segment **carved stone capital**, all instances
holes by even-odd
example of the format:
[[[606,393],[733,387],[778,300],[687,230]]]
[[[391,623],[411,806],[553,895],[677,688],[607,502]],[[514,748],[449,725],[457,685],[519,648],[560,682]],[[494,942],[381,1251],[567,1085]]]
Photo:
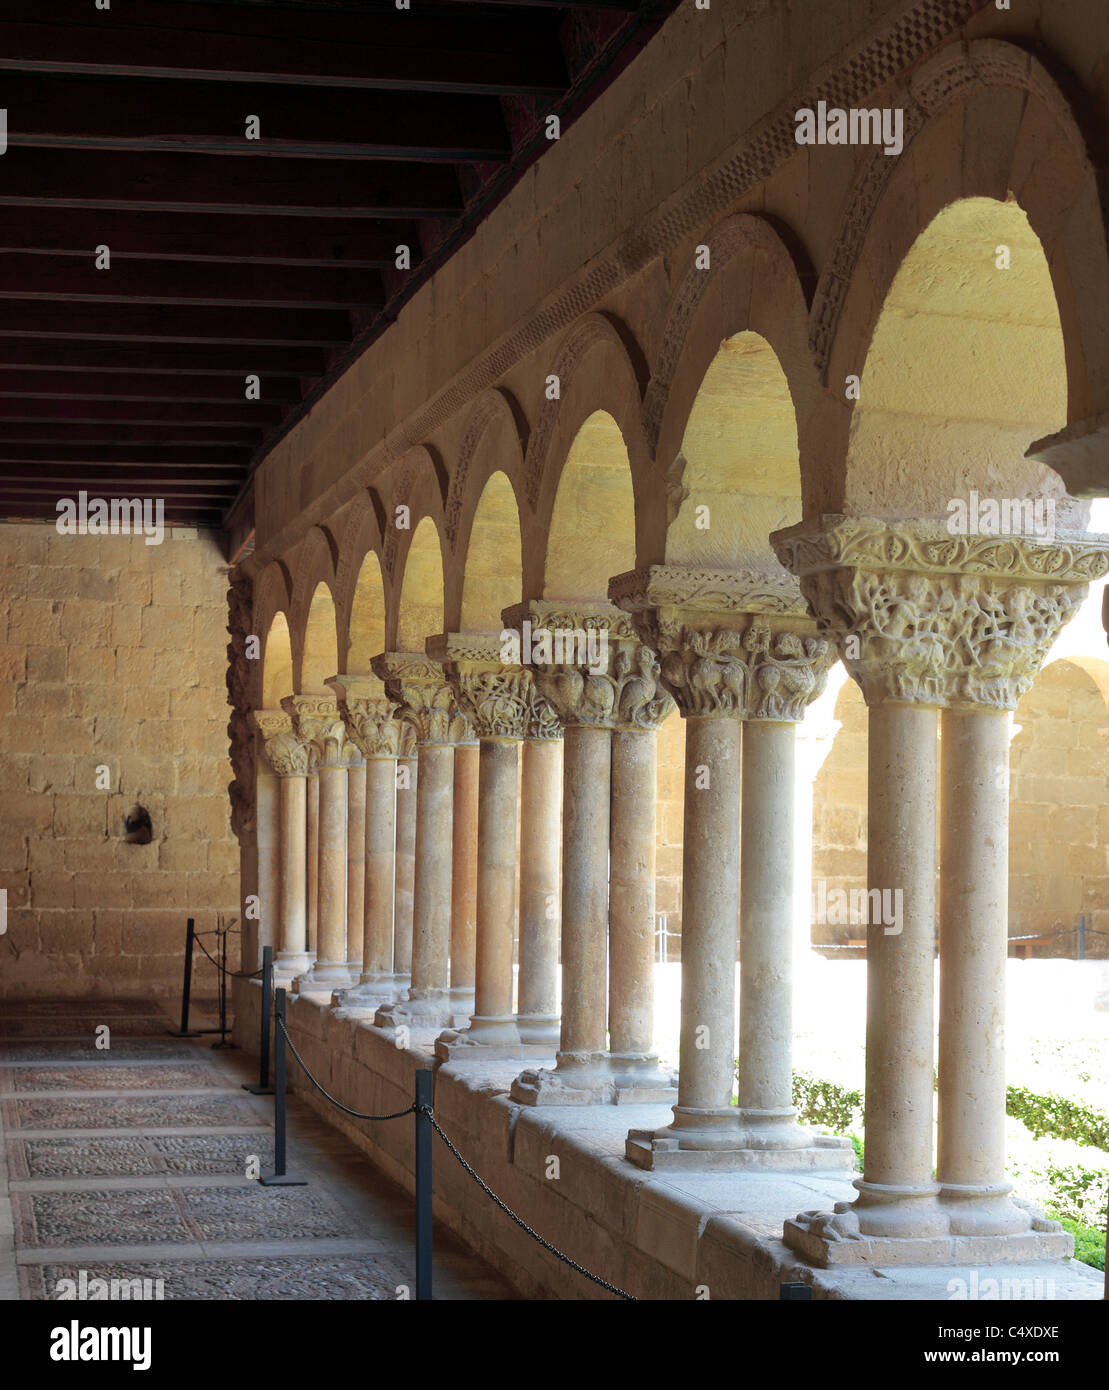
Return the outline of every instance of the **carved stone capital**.
[[[299,736],[311,742],[315,750],[318,768],[349,768],[361,764],[361,753],[349,736],[336,696],[302,695],[287,697],[282,702],[282,708],[292,716],[294,727]]]
[[[310,741],[296,732],[292,716],[283,709],[273,710],[261,710],[252,712],[252,720],[262,737],[265,756],[273,772],[280,777],[307,776],[312,769],[316,756],[316,749]]]
[[[501,661],[504,645],[499,634],[444,634],[427,640],[428,655],[441,662],[455,692],[479,739],[536,740],[559,739],[563,734],[557,715],[540,692],[532,669],[516,664],[507,664]]]
[[[441,664],[424,654],[390,652],[381,654],[372,660],[373,671],[384,683],[388,697],[398,705],[397,716],[411,727],[416,745],[456,745],[473,743],[474,735]]]
[[[385,694],[383,683],[378,677],[350,675],[333,678],[327,682],[337,693],[340,714],[346,725],[349,738],[367,759],[396,759],[404,742],[404,726],[397,716],[397,706]]]
[[[672,566],[654,566],[614,577],[609,586],[610,598],[631,614],[637,628],[660,653],[662,681],[685,716],[794,722],[803,719],[805,707],[822,692],[836,653],[831,642],[820,636],[805,609],[799,585],[789,574],[750,570],[712,571]]]
[[[541,695],[556,712],[563,727],[572,726],[630,730],[655,730],[673,709],[673,703],[659,680],[659,660],[654,650],[638,635],[627,614],[611,604],[533,600],[504,611],[502,618],[506,624],[504,656],[512,658],[512,663],[534,670],[535,683]],[[513,632],[518,638],[514,645],[510,639]]]
[[[800,578],[801,587],[823,631],[831,637],[869,704],[904,703],[941,707],[1013,709],[1030,687],[1058,633],[1080,607],[1090,582],[1109,571],[1109,545],[1100,539],[1079,534],[1055,541],[1016,536],[952,535],[941,520],[888,521],[861,517],[829,516],[776,533],[771,539],[779,558]]]

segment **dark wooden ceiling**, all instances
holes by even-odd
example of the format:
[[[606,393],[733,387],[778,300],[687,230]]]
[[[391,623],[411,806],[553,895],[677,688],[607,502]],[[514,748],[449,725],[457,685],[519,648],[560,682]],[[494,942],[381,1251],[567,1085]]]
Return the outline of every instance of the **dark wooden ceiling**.
[[[93,0],[3,0],[0,4],[0,106],[7,109],[8,145],[0,160],[0,516],[54,518],[59,497],[163,497],[167,522],[222,527],[261,457],[365,345],[391,321],[420,282],[464,240],[527,166],[549,148],[544,117],[557,112],[564,128],[640,49],[677,0],[435,0],[399,10],[394,0],[114,0],[102,11]],[[397,245],[411,246],[411,270],[395,268]],[[260,399],[246,400],[246,377],[261,378]],[[95,265],[99,247],[109,248],[110,268]],[[258,118],[260,139],[246,138],[250,116]]]

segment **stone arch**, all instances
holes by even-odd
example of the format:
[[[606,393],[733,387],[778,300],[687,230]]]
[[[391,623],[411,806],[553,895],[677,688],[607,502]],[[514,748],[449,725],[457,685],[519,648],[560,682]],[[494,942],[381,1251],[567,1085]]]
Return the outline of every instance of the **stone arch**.
[[[277,611],[266,629],[261,666],[261,680],[260,707],[264,709],[277,709],[282,698],[294,694],[292,645],[288,621],[285,611]]]
[[[458,630],[465,632],[501,631],[503,609],[519,602],[522,596],[522,558],[523,540],[520,522],[519,497],[507,474],[499,469],[488,478],[469,523],[464,568],[458,605]]]
[[[383,550],[386,516],[384,503],[378,489],[370,487],[364,490],[349,506],[341,534],[335,581],[336,603],[344,617],[349,617],[355,590],[364,560],[368,551],[373,550],[380,560]]]
[[[636,552],[636,497],[628,450],[618,422],[603,409],[591,412],[578,428],[568,450],[549,509],[547,524],[547,544],[543,562],[541,597],[564,600],[607,600],[609,578],[634,568]]]
[[[264,670],[266,645],[276,615],[281,612],[287,621],[291,603],[292,585],[288,569],[279,559],[268,564],[253,586],[252,603],[252,634],[260,639],[259,661],[251,664],[251,704],[258,709],[263,707]]]
[[[338,612],[331,589],[325,580],[317,584],[310,601],[303,629],[297,685],[298,693],[328,695],[332,692],[326,681],[345,667],[345,652],[341,653],[338,626]]]
[[[466,523],[467,509],[471,519],[488,480],[498,470],[506,474],[516,488],[521,484],[528,429],[520,404],[507,388],[497,387],[482,393],[471,410],[463,430],[445,507],[445,534],[452,549],[456,549],[469,528]]]
[[[318,525],[313,527],[289,558],[289,566],[293,576],[289,615],[293,655],[294,679],[297,693],[305,693],[303,678],[309,621],[313,604],[316,609],[313,636],[316,650],[312,653],[312,661],[317,660],[323,633],[320,623],[320,600],[316,597],[321,585],[326,588],[335,635],[328,647],[337,657],[345,648],[345,639],[340,640],[335,602],[336,580],[335,562],[338,548],[329,529]],[[339,668],[335,667],[325,674],[334,675]],[[325,687],[320,693],[330,693]]]
[[[372,675],[371,664],[373,658],[386,650],[386,621],[387,605],[383,574],[377,550],[371,548],[366,550],[357,574],[350,602],[349,632],[350,636],[347,657],[347,673],[367,677]]]
[[[812,511],[848,510],[844,474],[853,412],[842,388],[847,375],[860,374],[891,286],[912,245],[945,209],[963,200],[985,198],[1004,205],[1011,197],[1023,211],[1047,261],[1066,355],[1066,418],[1074,421],[1104,409],[1109,393],[1109,258],[1095,177],[1075,115],[1046,69],[1024,50],[997,39],[950,45],[915,74],[905,98],[905,151],[895,160],[878,147],[868,152],[846,197],[843,228],[822,272],[812,310],[810,340],[816,363],[830,389],[814,419],[811,438],[802,437],[802,467],[819,450],[825,467],[806,506]]]
[[[383,524],[384,528],[382,560],[387,584],[392,588],[396,586],[407,547],[420,517],[426,514],[435,517],[440,524],[443,516],[442,466],[437,453],[431,446],[417,446],[408,451],[380,492],[384,509]],[[397,507],[408,507],[411,526],[407,532],[397,526]]]
[[[444,561],[441,532],[433,517],[425,514],[414,527],[405,548],[395,613],[391,625],[394,635],[389,645],[391,650],[424,653],[426,637],[441,633],[444,626]]]

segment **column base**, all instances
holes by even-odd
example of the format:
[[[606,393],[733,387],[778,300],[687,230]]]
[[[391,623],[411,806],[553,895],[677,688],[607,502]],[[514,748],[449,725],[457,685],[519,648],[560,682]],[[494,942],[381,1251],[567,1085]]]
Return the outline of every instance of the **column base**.
[[[654,1103],[673,1104],[677,1098],[677,1074],[661,1067],[656,1056],[649,1054],[607,1054],[609,1070],[617,1089],[615,1104],[647,1104]]]
[[[807,1147],[780,1149],[749,1147],[701,1149],[681,1147],[677,1138],[663,1132],[630,1130],[626,1141],[625,1157],[640,1168],[652,1171],[688,1171],[709,1172],[732,1171],[793,1172],[806,1171],[852,1171],[855,1167],[855,1156],[850,1141],[835,1136],[811,1135]]]
[[[955,1184],[941,1181],[940,1201],[948,1216],[950,1233],[957,1236],[981,1236],[1022,1234],[1033,1228],[1033,1218],[1042,1218],[1042,1212],[1012,1197],[1012,1184],[1007,1182],[995,1184]]]
[[[322,962],[317,961],[304,973],[296,977],[292,984],[296,993],[323,992],[330,994],[336,990],[350,988],[354,983],[344,963]]]
[[[616,1103],[616,1085],[607,1068],[607,1055],[603,1053],[557,1053],[555,1069],[530,1069],[523,1072],[512,1083],[510,1094],[514,1102],[533,1106],[577,1106]]]
[[[503,1017],[472,1017],[467,1028],[445,1031],[435,1043],[435,1054],[441,1061],[521,1059],[532,1057],[551,1057],[553,1050],[547,1047],[522,1042],[516,1029],[514,1015]]]
[[[449,999],[445,991],[438,997],[397,1000],[378,1008],[374,1020],[374,1027],[387,1028],[407,1027],[426,1030],[449,1027],[453,1020]]]
[[[358,984],[350,988],[334,991],[332,995],[332,1006],[347,1014],[374,1012],[385,1004],[394,1002],[396,998],[395,989],[391,976],[366,979],[365,976]]]
[[[278,953],[274,958],[273,965],[273,977],[276,984],[285,985],[290,981],[310,971],[313,963],[313,958],[309,952],[283,952]]]
[[[529,1044],[547,1045],[549,1049],[546,1055],[554,1055],[558,1051],[561,1035],[561,1017],[553,1014],[521,1014],[516,1016],[517,1031],[522,1041]]]
[[[1021,1263],[1072,1258],[1074,1249],[1074,1238],[1056,1223],[1041,1218],[1035,1228],[1021,1234],[969,1236],[947,1234],[923,1238],[830,1234],[813,1226],[828,1219],[829,1213],[810,1212],[784,1224],[783,1243],[811,1264],[824,1268],[864,1265],[966,1265],[982,1267],[998,1263]]]

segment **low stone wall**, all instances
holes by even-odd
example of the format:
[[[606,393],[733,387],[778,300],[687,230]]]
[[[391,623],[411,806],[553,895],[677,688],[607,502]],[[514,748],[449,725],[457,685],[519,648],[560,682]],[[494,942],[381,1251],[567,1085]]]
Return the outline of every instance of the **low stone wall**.
[[[758,1232],[748,1221],[781,1230],[781,1216],[764,1210],[779,1184],[789,1212],[854,1194],[844,1175],[751,1175],[750,1214],[721,1211],[712,1200],[735,1177],[711,1174],[660,1177],[640,1171],[621,1156],[623,1135],[630,1126],[665,1124],[671,1115],[667,1106],[617,1106],[538,1110],[514,1104],[505,1092],[523,1063],[511,1062],[444,1065],[437,1071],[434,1102],[437,1119],[459,1150],[503,1201],[535,1230],[591,1271],[642,1299],[778,1299],[783,1281],[813,1281],[814,1270],[799,1266],[781,1241]],[[346,1105],[371,1113],[392,1113],[412,1103],[415,1070],[430,1058],[431,1047],[396,1048],[388,1034],[365,1022],[337,1017],[321,998],[290,996],[288,1027],[295,1046],[321,1084]],[[435,1139],[435,1214],[527,1297],[562,1300],[613,1297],[552,1256],[511,1222]],[[320,1097],[290,1058],[289,1085],[398,1184],[414,1192],[413,1122],[407,1118],[374,1124],[351,1120]],[[235,1041],[247,1051],[257,1052],[261,992],[256,982],[236,982]],[[832,1287],[822,1288],[817,1274],[815,1297],[842,1297]],[[558,1159],[558,1178],[547,1177],[552,1156]]]

